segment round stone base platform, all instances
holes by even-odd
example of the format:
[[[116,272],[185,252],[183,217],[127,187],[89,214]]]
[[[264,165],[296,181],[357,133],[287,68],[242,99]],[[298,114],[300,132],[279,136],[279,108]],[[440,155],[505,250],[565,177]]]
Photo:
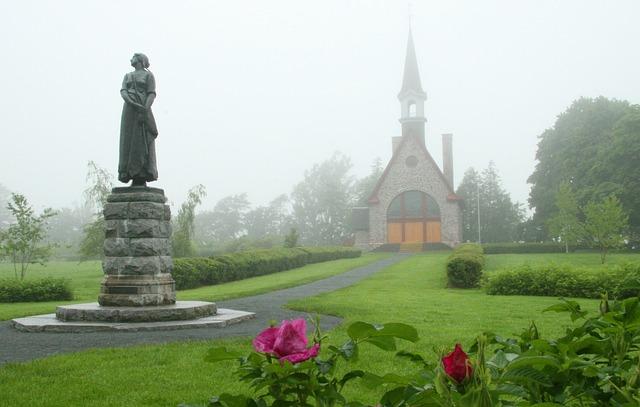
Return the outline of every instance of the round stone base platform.
[[[212,316],[216,313],[216,304],[211,302],[195,301],[179,301],[172,305],[128,307],[120,306],[102,306],[97,303],[75,304],[62,306],[58,306],[55,314],[57,319],[64,322],[80,321],[103,322],[149,322],[189,320]]]
[[[15,329],[25,332],[79,333],[105,331],[123,331],[127,332],[173,330],[212,327],[221,328],[247,320],[255,317],[255,313],[220,308],[215,315],[191,320],[187,320],[148,322],[109,322],[79,321],[67,322],[58,320],[55,314],[50,314],[12,319],[12,324]]]

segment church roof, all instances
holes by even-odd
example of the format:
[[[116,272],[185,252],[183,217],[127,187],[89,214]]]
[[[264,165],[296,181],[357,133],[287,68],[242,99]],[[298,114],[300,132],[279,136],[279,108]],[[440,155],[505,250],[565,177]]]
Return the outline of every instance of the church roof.
[[[369,197],[367,201],[371,204],[376,204],[379,202],[378,195],[379,190],[383,184],[391,168],[394,164],[401,151],[409,137],[404,135],[398,146],[395,150],[390,160]],[[450,201],[456,201],[461,202],[462,198],[456,194],[452,187],[447,181],[439,167],[422,142],[417,142],[421,149],[427,160],[431,162],[434,166],[438,175],[444,183],[448,191],[447,200]]]
[[[406,52],[402,87],[399,94],[400,95],[406,92],[415,91],[413,92],[423,93],[417,61],[411,30],[409,30],[409,34]]]

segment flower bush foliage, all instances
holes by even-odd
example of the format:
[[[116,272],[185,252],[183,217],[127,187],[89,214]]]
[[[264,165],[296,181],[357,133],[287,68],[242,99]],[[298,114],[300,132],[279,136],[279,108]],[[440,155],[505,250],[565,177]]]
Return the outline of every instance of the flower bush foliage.
[[[305,320],[299,319],[290,321],[284,321],[278,326],[273,326],[262,331],[253,342],[255,351],[244,357],[228,351],[224,348],[214,348],[208,352],[206,360],[212,362],[234,359],[239,360],[238,374],[241,380],[249,383],[255,392],[254,396],[222,394],[211,399],[209,406],[223,407],[304,406],[364,406],[360,403],[346,400],[342,393],[344,386],[354,379],[363,377],[367,374],[360,370],[353,370],[339,375],[337,368],[340,361],[355,361],[358,357],[361,344],[368,343],[384,350],[396,350],[396,338],[413,342],[418,340],[417,330],[409,325],[394,323],[379,325],[357,322],[349,326],[347,331],[350,339],[340,346],[322,345],[324,338],[316,326],[312,346],[308,347]],[[317,353],[322,346],[326,353],[321,357]]]
[[[358,358],[362,344],[366,343],[388,351],[396,351],[396,340],[418,341],[417,331],[409,325],[394,323],[379,325],[356,322],[346,329],[350,339],[341,346],[321,344],[325,339],[316,328],[311,347],[306,336],[306,323],[302,320],[284,321],[261,332],[254,341],[255,352],[241,356],[220,348],[211,349],[205,359],[212,362],[235,359],[239,360],[238,376],[253,387],[253,396],[222,394],[212,398],[209,405],[219,407],[312,406],[365,406],[361,402],[344,398],[343,388],[355,379],[378,392],[383,388],[383,393],[376,407],[427,406],[464,406],[473,407],[506,406],[611,406],[628,407],[640,405],[640,305],[638,297],[610,303],[606,296],[602,300],[597,314],[589,317],[576,302],[565,300],[548,308],[544,312],[567,312],[573,324],[561,338],[544,339],[534,323],[513,339],[487,332],[478,336],[466,353],[458,343],[452,351],[441,349],[435,362],[418,354],[398,350],[395,355],[418,365],[413,374],[404,375],[367,372],[360,370],[336,369],[340,360],[348,363]],[[324,353],[317,354],[321,346]]]

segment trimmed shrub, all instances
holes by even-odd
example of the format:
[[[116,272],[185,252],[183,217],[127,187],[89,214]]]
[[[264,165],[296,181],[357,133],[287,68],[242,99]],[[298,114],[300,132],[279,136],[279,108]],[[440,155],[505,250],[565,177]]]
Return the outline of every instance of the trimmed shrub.
[[[51,278],[47,278],[20,280],[10,278],[6,279],[0,279],[0,302],[4,303],[21,302],[37,302],[46,301],[69,300],[73,299],[73,293],[69,284],[69,280],[60,278]]]
[[[524,265],[497,272],[489,276],[485,284],[487,295],[523,295],[565,297],[600,298],[605,291],[612,298],[623,299],[640,295],[640,263],[615,266],[611,268],[593,269],[576,268],[569,265],[556,265],[534,266]]]
[[[280,248],[248,251],[209,257],[174,259],[174,265],[172,275],[179,290],[207,285],[213,285],[268,274],[300,267],[308,264],[344,258],[352,258],[361,256],[361,250],[345,247],[315,247],[311,248]]]
[[[467,243],[458,246],[449,257],[446,264],[448,283],[448,287],[463,288],[470,288],[478,286],[482,275],[482,270],[484,266],[484,256],[482,247],[476,244]]]
[[[612,297],[621,299],[640,296],[640,263],[627,263],[614,267],[612,278],[615,284],[612,290]]]

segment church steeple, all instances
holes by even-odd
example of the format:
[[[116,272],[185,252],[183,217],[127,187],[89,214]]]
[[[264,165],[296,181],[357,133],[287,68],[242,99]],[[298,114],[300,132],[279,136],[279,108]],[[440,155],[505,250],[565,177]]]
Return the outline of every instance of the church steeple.
[[[422,88],[415,50],[411,29],[410,28],[406,52],[404,71],[402,87],[398,97],[407,92],[412,91],[424,93]]]
[[[402,136],[411,135],[418,137],[424,143],[425,125],[426,119],[424,113],[424,106],[427,96],[422,87],[411,29],[410,28],[406,52],[402,87],[398,95],[401,106],[401,116],[400,121],[402,125]]]

